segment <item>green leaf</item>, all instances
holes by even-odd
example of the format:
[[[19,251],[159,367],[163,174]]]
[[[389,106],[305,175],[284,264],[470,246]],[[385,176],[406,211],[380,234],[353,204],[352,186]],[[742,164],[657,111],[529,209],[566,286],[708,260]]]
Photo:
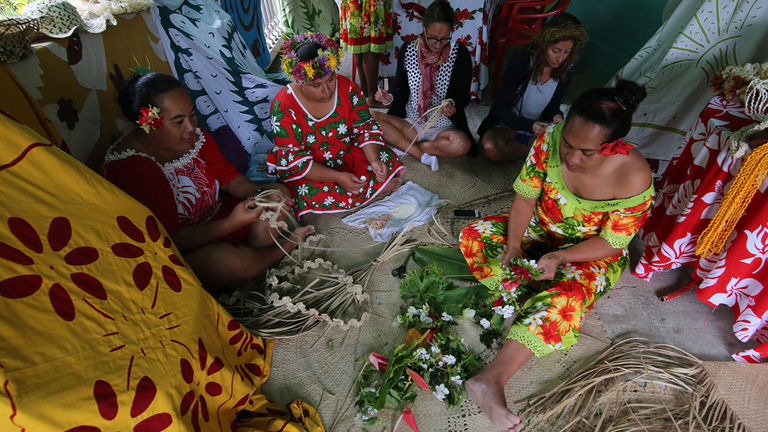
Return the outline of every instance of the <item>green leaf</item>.
[[[425,246],[414,249],[413,254],[414,261],[420,265],[425,266],[429,264],[435,264],[443,273],[443,277],[464,280],[476,280],[469,268],[464,257],[461,252],[455,249]]]
[[[497,331],[501,331],[503,329],[504,325],[504,320],[502,316],[498,314],[494,314],[494,315],[491,319],[490,324],[491,322],[491,328]]]
[[[489,298],[490,294],[488,288],[483,285],[474,285],[466,287],[453,287],[445,292],[444,307],[445,312],[456,317],[462,315],[465,308],[473,306],[477,298],[484,302]]]

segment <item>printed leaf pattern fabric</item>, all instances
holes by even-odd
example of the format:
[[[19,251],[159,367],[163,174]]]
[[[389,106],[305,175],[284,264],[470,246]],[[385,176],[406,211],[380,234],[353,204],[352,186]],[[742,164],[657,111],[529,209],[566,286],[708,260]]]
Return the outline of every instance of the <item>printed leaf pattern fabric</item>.
[[[697,287],[697,298],[714,307],[724,304],[732,308],[735,315],[733,331],[744,342],[754,340],[759,344],[756,348],[743,350],[732,355],[736,361],[759,362],[768,356],[768,292],[765,288],[768,272],[765,262],[768,256],[768,215],[763,204],[766,199],[766,182],[756,193],[721,253],[709,259],[695,255],[697,240],[715,215],[723,197],[741,166],[742,159],[733,158],[728,150],[727,139],[735,131],[753,122],[746,116],[742,105],[730,102],[721,95],[711,100],[699,114],[685,138],[685,145],[662,174],[661,193],[640,236],[646,245],[643,255],[632,274],[648,281],[656,273],[686,265],[694,266],[692,281],[681,290]],[[675,209],[686,208],[685,214]]]
[[[549,128],[537,138],[514,186],[519,195],[537,200],[533,216],[527,228],[522,244],[523,250],[529,254],[536,250],[555,250],[568,247],[598,235],[622,251],[615,255],[598,261],[566,264],[561,268],[562,273],[552,281],[544,283],[543,289],[530,297],[521,307],[507,336],[527,345],[538,357],[553,351],[569,349],[578,339],[583,316],[591,309],[595,302],[615,284],[630,263],[626,246],[646,219],[653,201],[652,186],[643,193],[626,199],[609,201],[591,201],[578,198],[568,190],[560,174],[559,146],[562,124]],[[497,286],[501,280],[501,259],[504,254],[507,240],[508,214],[501,214],[486,217],[467,226],[462,230],[459,246],[472,272],[481,283],[490,287]]]
[[[690,109],[706,105],[711,96],[708,84],[713,74],[728,64],[763,63],[768,57],[768,45],[764,43],[768,35],[768,26],[763,25],[768,19],[768,9],[762,0],[720,0],[716,1],[682,0],[677,5],[674,12],[648,41],[616,75],[620,77],[638,82],[652,89],[639,107],[635,126],[630,130],[627,140],[639,144],[639,149],[647,158],[670,160],[678,154],[680,139],[696,119],[696,109]]]
[[[4,115],[0,115],[4,144],[0,149],[0,184],[6,200],[15,204],[0,208],[0,320],[5,323],[0,330],[0,430],[92,432],[119,430],[146,431],[237,431],[236,412],[247,409],[273,430],[300,432],[311,426],[322,432],[322,424],[312,408],[299,401],[286,410],[264,410],[265,397],[258,392],[270,369],[271,343],[253,336],[228,314],[202,287],[154,215],[81,163]],[[50,172],[57,172],[57,181],[50,182]],[[268,430],[248,427],[241,430]]]
[[[231,17],[212,0],[163,0],[155,8],[155,17],[168,58],[174,73],[187,87],[197,110],[199,125],[210,132],[228,124],[245,150],[252,157],[247,177],[260,182],[275,180],[266,174],[266,167],[258,162],[273,145],[269,111],[271,102],[284,83],[271,82],[256,61],[253,54],[236,29]]]

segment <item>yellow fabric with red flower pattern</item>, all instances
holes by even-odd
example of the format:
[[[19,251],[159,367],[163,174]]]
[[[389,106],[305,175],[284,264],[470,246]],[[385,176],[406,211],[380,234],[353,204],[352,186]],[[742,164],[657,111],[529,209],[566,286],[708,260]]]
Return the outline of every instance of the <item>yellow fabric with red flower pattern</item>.
[[[0,132],[5,139],[0,149],[0,181],[5,205],[0,208],[0,322],[0,424],[0,431],[44,431],[148,430],[231,431],[239,410],[256,411],[251,423],[235,429],[247,431],[279,429],[289,432],[324,429],[314,409],[297,401],[286,410],[265,408],[266,399],[259,389],[269,375],[272,345],[244,329],[201,286],[155,217],[143,206],[37,134],[0,113]]]

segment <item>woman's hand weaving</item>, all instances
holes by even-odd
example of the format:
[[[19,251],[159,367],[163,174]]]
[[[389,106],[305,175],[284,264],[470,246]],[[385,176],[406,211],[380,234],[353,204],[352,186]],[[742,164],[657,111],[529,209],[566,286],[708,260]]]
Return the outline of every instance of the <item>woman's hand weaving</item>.
[[[386,168],[383,162],[379,160],[375,160],[369,163],[371,167],[374,175],[379,182],[385,181],[387,176]]]
[[[542,256],[538,261],[537,267],[542,270],[542,274],[537,280],[552,280],[554,277],[559,267],[567,262],[566,258],[561,252],[551,252]]]
[[[444,106],[441,111],[444,116],[449,117],[453,116],[456,112],[456,108],[453,103],[450,100],[449,103]]]
[[[357,194],[366,182],[354,174],[347,172],[341,172],[338,174],[338,178],[336,182],[350,194]]]

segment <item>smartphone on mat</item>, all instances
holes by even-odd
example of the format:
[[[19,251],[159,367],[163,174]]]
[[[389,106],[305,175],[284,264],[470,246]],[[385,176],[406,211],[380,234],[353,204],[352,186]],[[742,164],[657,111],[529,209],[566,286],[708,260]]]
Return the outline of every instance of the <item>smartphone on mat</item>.
[[[454,209],[453,212],[454,217],[461,218],[479,218],[480,216],[478,210],[468,209]]]

